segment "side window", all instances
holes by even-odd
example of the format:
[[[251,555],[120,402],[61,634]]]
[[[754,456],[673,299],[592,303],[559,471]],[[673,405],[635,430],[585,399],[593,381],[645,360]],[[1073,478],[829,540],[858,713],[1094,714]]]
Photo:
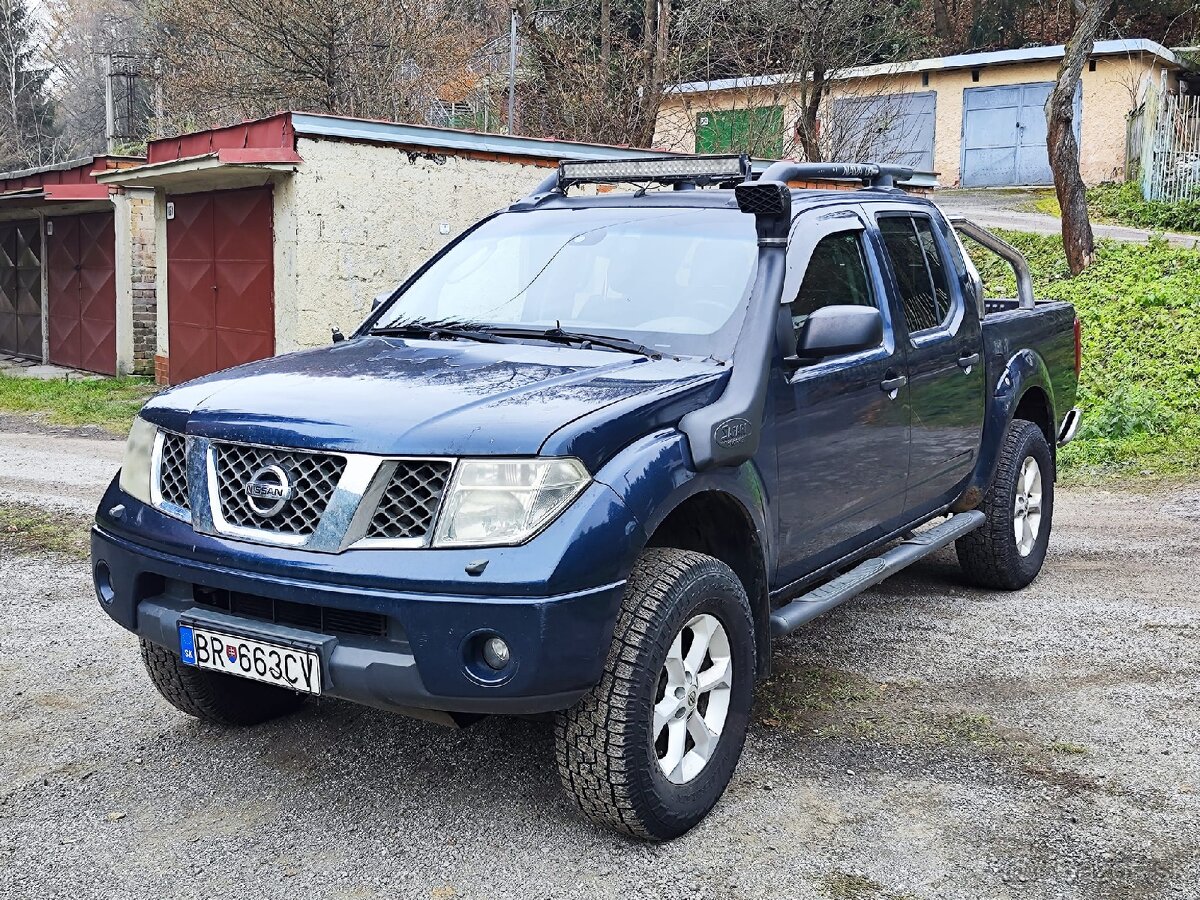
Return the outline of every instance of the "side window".
[[[814,249],[802,282],[795,297],[790,304],[793,325],[798,333],[805,320],[816,310],[829,305],[847,305],[876,306],[871,292],[860,231],[844,231],[828,235],[820,240]]]
[[[898,284],[909,332],[913,334],[937,328],[949,318],[951,310],[951,296],[944,262],[938,250],[930,221],[924,218],[912,218],[901,216],[888,216],[879,219],[879,226]]]

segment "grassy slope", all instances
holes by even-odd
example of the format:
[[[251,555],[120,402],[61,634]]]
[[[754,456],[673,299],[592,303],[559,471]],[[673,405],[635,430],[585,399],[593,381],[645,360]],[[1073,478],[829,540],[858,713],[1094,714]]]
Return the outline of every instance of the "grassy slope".
[[[157,389],[153,383],[143,378],[72,380],[61,379],[47,380],[0,375],[0,411],[45,415],[48,422],[64,425],[94,424],[116,434],[126,434],[134,416],[144,403]]]
[[[1083,324],[1084,365],[1079,402],[1085,413],[1080,437],[1061,454],[1064,468],[1077,477],[1099,474],[1139,473],[1168,476],[1200,471],[1200,252],[1172,248],[1160,240],[1147,245],[1101,242],[1096,262],[1077,278],[1070,279],[1059,238],[1009,232],[1002,235],[1025,253],[1033,271],[1038,299],[1066,300],[1075,304]],[[991,296],[1013,296],[1011,270],[990,254],[973,252]]]
[[[1170,203],[1144,200],[1136,183],[1111,184],[1107,183],[1089,188],[1087,192],[1089,212],[1094,222],[1121,225],[1152,230],[1182,233],[1200,233],[1200,201]],[[1053,191],[1047,191],[1031,203],[1032,210],[1056,217],[1061,217],[1061,209]]]

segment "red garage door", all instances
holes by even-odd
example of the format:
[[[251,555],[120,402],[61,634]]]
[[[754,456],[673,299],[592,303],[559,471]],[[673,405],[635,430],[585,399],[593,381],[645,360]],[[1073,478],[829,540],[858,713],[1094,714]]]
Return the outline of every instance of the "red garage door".
[[[114,225],[112,212],[49,219],[46,238],[49,359],[51,363],[108,374],[116,374],[115,256]]]
[[[38,220],[0,223],[0,354],[9,354],[42,360],[40,229]]]
[[[169,380],[178,383],[238,364],[270,356],[274,349],[272,193],[269,187],[169,197],[167,230],[168,260]]]

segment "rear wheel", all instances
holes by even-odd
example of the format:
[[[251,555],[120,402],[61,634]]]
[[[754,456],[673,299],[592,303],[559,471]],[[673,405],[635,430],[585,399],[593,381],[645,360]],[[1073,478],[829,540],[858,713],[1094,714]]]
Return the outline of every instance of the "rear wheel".
[[[556,722],[557,762],[563,786],[589,818],[632,835],[653,840],[668,840],[688,831],[710,811],[729,782],[743,747],[751,704],[755,671],[755,647],[749,602],[737,576],[722,562],[697,552],[652,547],[644,552],[630,580],[601,682],[573,708],[559,715]]]
[[[1014,418],[1005,437],[995,475],[981,507],[987,518],[983,526],[958,540],[956,546],[960,566],[970,581],[982,587],[1009,590],[1023,589],[1039,574],[1047,552],[1052,523],[1054,492],[1054,461],[1045,437],[1037,424]]]
[[[153,684],[164,698],[182,712],[200,719],[227,726],[250,726],[294,712],[303,705],[303,697],[291,691],[246,679],[185,665],[179,656],[164,648],[142,640],[141,647],[144,664]]]

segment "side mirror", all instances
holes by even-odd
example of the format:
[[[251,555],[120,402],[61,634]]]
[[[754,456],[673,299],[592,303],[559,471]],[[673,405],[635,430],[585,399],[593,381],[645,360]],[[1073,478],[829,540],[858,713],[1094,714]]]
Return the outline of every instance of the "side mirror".
[[[883,339],[883,322],[881,313],[877,308],[853,305],[834,305],[816,309],[804,322],[797,337],[796,356],[788,359],[798,361],[855,352],[879,346]]]
[[[376,311],[383,303],[389,299],[394,291],[393,290],[389,290],[375,296],[372,301],[371,308],[372,313]]]

